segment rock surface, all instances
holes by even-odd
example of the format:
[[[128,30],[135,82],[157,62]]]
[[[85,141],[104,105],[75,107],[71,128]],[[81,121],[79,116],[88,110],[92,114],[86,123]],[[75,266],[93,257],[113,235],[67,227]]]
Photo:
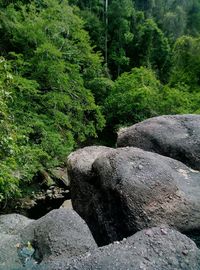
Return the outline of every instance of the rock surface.
[[[189,168],[182,163],[173,159],[132,147],[111,149],[99,156],[90,167],[93,170],[82,171],[74,165],[71,169],[71,173],[75,178],[70,180],[76,183],[77,189],[71,191],[74,193],[78,190],[84,190],[81,200],[76,201],[76,197],[72,197],[72,201],[76,211],[84,217],[99,245],[104,245],[131,235],[136,232],[145,228],[167,224],[185,233],[194,230],[200,231],[200,173]],[[82,156],[79,149],[80,160]]]
[[[32,205],[31,205],[29,209],[27,207],[27,215],[31,217],[32,218],[36,219],[40,218],[48,213],[54,209],[58,209],[63,203],[64,201],[69,199],[70,197],[70,192],[61,188],[54,186],[50,186],[46,191],[40,192],[37,195],[36,193],[33,200],[31,200],[35,203]]]
[[[77,256],[81,254],[91,250],[95,248],[96,244],[87,226],[83,220],[79,216],[75,211],[67,209],[60,209],[52,211],[40,219],[33,222],[24,229],[21,233],[22,238],[25,244],[28,240],[33,244],[36,251],[37,261],[45,261],[52,260],[56,257],[62,254],[63,257],[69,258],[73,256]]]
[[[187,165],[194,169],[200,170],[200,115],[173,115],[171,116],[162,116],[149,119],[137,124],[127,128],[121,129],[118,134],[118,138],[117,143],[118,147],[132,146],[140,148],[149,151],[155,152],[181,161]]]
[[[35,268],[40,261],[47,262],[53,260],[59,256],[64,256],[62,257],[68,259],[71,257],[80,255],[96,248],[97,246],[86,224],[75,211],[67,209],[60,209],[52,211],[43,217],[36,221],[30,220],[25,217],[15,214],[0,216],[0,270],[16,270],[25,269],[30,270]]]
[[[21,215],[17,214],[7,214],[9,215],[4,215],[0,216],[0,270],[21,269],[19,268],[23,265],[21,260],[19,256],[19,246],[21,242],[21,238],[20,238],[19,234],[21,230],[32,222],[33,221]]]
[[[15,235],[17,234],[25,227],[31,222],[34,221],[24,216],[17,214],[8,214],[6,215],[1,215],[0,218],[0,231],[1,235],[2,233],[11,235]]]
[[[78,213],[87,223],[90,229],[92,228],[92,233],[95,229],[95,226],[97,222],[96,219],[98,219],[98,213],[96,213],[96,205],[95,200],[98,195],[98,191],[92,181],[93,177],[92,165],[96,158],[110,151],[112,149],[107,147],[101,146],[90,146],[92,147],[87,147],[78,150],[70,154],[68,158],[68,173],[70,178],[71,188],[71,198],[73,207]],[[99,233],[99,229],[97,226],[97,233],[95,233],[95,236],[99,235],[100,239],[104,236]]]
[[[59,187],[68,188],[70,187],[70,182],[68,176],[67,168],[55,167],[57,168],[51,169],[49,173],[52,179],[56,182]]]
[[[163,226],[162,228],[154,228],[142,231],[125,240],[103,247],[79,257],[68,260],[61,257],[56,261],[53,262],[49,265],[45,265],[38,269],[45,270],[92,270],[129,270],[127,269],[136,270],[192,270],[196,270],[200,269],[200,251],[196,246],[193,241],[180,233]]]
[[[68,200],[64,201],[64,202],[60,207],[60,208],[73,209],[72,203],[71,200]]]
[[[19,257],[17,245],[19,244],[21,240],[19,236],[0,233],[0,270],[4,270],[17,269],[21,267],[22,267],[22,263]]]

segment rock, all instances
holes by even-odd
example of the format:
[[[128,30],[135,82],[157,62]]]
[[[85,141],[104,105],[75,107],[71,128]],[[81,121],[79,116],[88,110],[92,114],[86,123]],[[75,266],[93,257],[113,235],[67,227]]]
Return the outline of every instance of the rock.
[[[198,230],[192,230],[186,233],[186,234],[190,239],[194,241],[198,248],[200,248],[200,234]]]
[[[65,200],[70,199],[70,192],[61,188],[55,186],[51,186],[50,188],[45,191],[35,194],[33,199],[34,203],[31,207],[27,208],[26,207],[27,215],[32,218],[37,219],[43,216],[52,210],[55,209],[59,208],[63,203]]]
[[[187,165],[194,169],[200,170],[200,115],[172,115],[170,116],[162,116],[149,119],[142,122],[134,125],[128,128],[124,128],[119,130],[117,143],[118,147],[132,146],[144,149],[143,150],[155,152],[181,161]]]
[[[82,176],[90,177],[92,174],[92,165],[96,158],[101,155],[111,150],[112,149],[107,147],[101,146],[91,146],[83,148],[71,153],[68,157],[67,165],[68,167],[68,173],[70,174],[70,178],[74,179],[73,178],[73,175],[79,174]]]
[[[194,242],[185,236],[178,232],[170,229],[166,227],[162,228],[159,227],[141,231],[121,242],[114,243],[78,257],[67,260],[61,257],[49,265],[45,265],[41,266],[40,270],[92,270],[129,270],[127,269],[136,270],[194,270],[200,269],[200,251],[196,246]],[[162,233],[163,229],[167,233]]]
[[[95,227],[93,225],[97,224],[94,219],[98,218],[98,213],[95,214],[96,209],[96,205],[94,204],[94,200],[98,194],[95,186],[92,182],[93,173],[92,170],[92,165],[96,158],[101,155],[111,150],[112,149],[107,147],[101,146],[90,146],[92,147],[87,147],[78,150],[70,154],[68,158],[68,173],[70,178],[71,188],[71,198],[73,207],[78,213],[87,223],[90,228],[91,225],[94,231]]]
[[[21,215],[17,214],[6,214],[8,215],[4,215],[0,216],[0,270],[6,270],[4,269],[13,270],[25,269],[23,267],[25,262],[25,258],[23,261],[23,259],[20,255],[21,250],[23,249],[23,245],[22,240],[20,236],[21,231],[33,221]],[[35,264],[35,261],[32,262]],[[28,259],[31,259],[31,255],[30,258]]]
[[[64,201],[64,202],[60,207],[60,208],[73,209],[72,203],[71,200],[68,200]]]
[[[132,147],[125,147],[127,148],[110,149],[98,157],[92,164],[92,170],[88,170],[88,177],[85,170],[82,171],[74,165],[70,173],[74,175],[72,187],[77,187],[71,190],[73,195],[78,190],[80,197],[72,196],[72,202],[75,210],[84,217],[92,232],[98,245],[104,245],[131,235],[145,228],[167,224],[185,233],[194,230],[200,231],[200,173],[189,168],[182,163],[173,159]],[[84,188],[84,192],[80,194],[81,188]],[[78,156],[82,159],[81,155]]]
[[[70,182],[68,176],[67,168],[66,168],[57,167],[53,169],[49,172],[52,179],[56,182],[58,186],[60,186],[64,188],[69,188],[70,184]]]
[[[25,227],[31,222],[32,222],[32,220],[24,216],[17,214],[8,214],[6,215],[1,215],[0,218],[0,231],[1,235],[3,233],[11,235],[15,235],[17,234]]]
[[[18,245],[21,241],[20,237],[16,235],[9,235],[4,233],[0,233],[0,270],[4,270],[9,269],[7,270],[13,269],[17,269],[21,267],[22,267],[22,263],[19,257],[18,252]]]
[[[28,219],[22,216],[15,214],[0,216],[0,226],[1,230],[0,237],[0,270],[17,270],[24,269],[29,270],[37,268],[36,264],[42,261],[50,261],[61,255],[66,258],[79,255],[92,250],[97,247],[95,242],[85,222],[73,210],[59,209],[60,210],[55,210],[38,220],[34,221]]]
[[[33,244],[36,251],[37,258],[35,258],[39,261],[45,261],[52,260],[56,257],[62,254],[66,258],[79,255],[95,248],[96,244],[86,224],[78,215],[75,211],[67,209],[60,209],[52,211],[40,219],[33,222],[24,229],[21,234],[24,243],[27,243],[29,241]]]
[[[1,207],[0,208],[1,209],[0,214],[4,214],[17,213],[28,217],[31,219],[37,219],[43,216],[49,212],[54,209],[58,209],[64,202],[65,200],[69,200],[71,196],[69,190],[62,188],[55,186],[57,185],[49,186],[49,187],[45,189],[41,189],[41,188],[38,183],[38,190],[36,190],[36,184],[34,183],[35,184],[28,188],[35,190],[30,194],[30,193],[26,196],[21,198],[17,198],[9,201],[8,202],[5,208]]]

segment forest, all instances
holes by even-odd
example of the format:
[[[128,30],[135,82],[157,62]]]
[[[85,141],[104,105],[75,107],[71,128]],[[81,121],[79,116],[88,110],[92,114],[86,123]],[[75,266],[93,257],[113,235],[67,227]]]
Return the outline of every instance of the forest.
[[[0,202],[22,196],[26,187],[40,171],[47,171],[57,166],[65,166],[67,156],[73,150],[86,145],[102,143],[106,145],[112,145],[113,138],[119,127],[133,124],[150,117],[169,114],[200,113],[200,0],[39,0],[0,0],[0,141]]]

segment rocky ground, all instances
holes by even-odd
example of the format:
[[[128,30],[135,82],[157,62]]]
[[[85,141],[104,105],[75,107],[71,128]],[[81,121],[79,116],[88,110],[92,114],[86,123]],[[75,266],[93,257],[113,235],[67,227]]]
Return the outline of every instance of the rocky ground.
[[[116,149],[100,146],[93,146],[84,148],[72,153],[68,158],[68,171],[73,209],[65,209],[72,206],[66,202],[61,209],[52,211],[37,220],[32,220],[16,214],[0,216],[1,245],[0,256],[0,270],[21,270],[25,269],[46,270],[65,270],[69,269],[90,270],[126,270],[130,269],[137,270],[190,270],[200,269],[200,250],[197,246],[200,242],[200,119],[200,115],[183,115],[179,116],[165,116],[153,118],[119,131]]]

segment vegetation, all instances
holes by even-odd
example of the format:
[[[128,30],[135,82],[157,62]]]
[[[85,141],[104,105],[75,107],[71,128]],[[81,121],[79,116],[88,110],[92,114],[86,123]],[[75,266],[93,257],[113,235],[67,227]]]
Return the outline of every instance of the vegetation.
[[[55,0],[14,1],[0,0],[0,104],[0,201],[19,195],[23,191],[22,184],[31,182],[34,176],[40,171],[64,165],[67,155],[73,150],[81,145],[86,144],[103,131],[100,138],[105,141],[105,134],[114,130],[120,126],[132,124],[150,117],[162,114],[191,113],[200,113],[200,0],[164,0],[65,0],[61,1]]]

